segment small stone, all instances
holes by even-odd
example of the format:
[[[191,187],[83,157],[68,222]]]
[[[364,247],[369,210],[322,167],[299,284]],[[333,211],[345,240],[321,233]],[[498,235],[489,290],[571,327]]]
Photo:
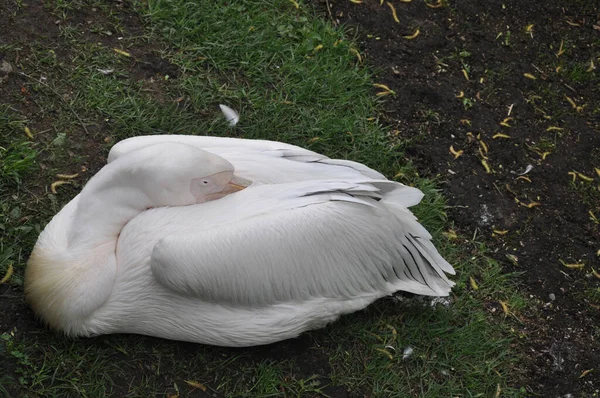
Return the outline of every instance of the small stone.
[[[13,72],[13,68],[11,64],[8,62],[4,60],[0,63],[0,72],[7,74]]]
[[[550,300],[554,301],[556,298],[554,293],[550,293],[549,296]]]

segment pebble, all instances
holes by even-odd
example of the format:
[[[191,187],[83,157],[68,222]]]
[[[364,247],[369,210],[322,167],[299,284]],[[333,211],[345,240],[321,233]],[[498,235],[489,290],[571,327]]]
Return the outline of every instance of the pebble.
[[[13,72],[13,68],[11,64],[8,62],[4,60],[0,63],[0,72],[2,72],[6,74]]]
[[[554,301],[556,298],[554,293],[550,293],[549,296],[550,300]]]

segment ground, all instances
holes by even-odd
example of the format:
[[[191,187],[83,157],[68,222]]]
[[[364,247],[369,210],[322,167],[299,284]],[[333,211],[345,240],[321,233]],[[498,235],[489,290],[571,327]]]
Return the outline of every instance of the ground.
[[[476,236],[494,250],[492,256],[502,263],[507,271],[521,272],[523,288],[537,304],[531,313],[523,315],[521,329],[526,336],[527,371],[535,391],[546,397],[572,393],[575,385],[579,395],[593,391],[580,376],[584,370],[600,367],[600,315],[598,298],[585,292],[598,292],[600,261],[600,79],[600,7],[593,2],[451,1],[448,6],[433,8],[440,3],[363,1],[359,3],[332,0],[319,3],[335,24],[345,24],[359,36],[367,60],[379,68],[377,80],[395,92],[393,99],[386,102],[385,121],[394,127],[398,136],[412,141],[408,151],[420,174],[437,178],[449,202],[448,214],[458,232],[468,236]],[[390,3],[394,6],[398,21],[394,21]],[[582,268],[570,267],[564,264],[580,264]]]
[[[388,176],[407,182],[414,180],[414,172],[433,181],[447,199],[445,238],[463,248],[455,259],[479,261],[483,247],[519,285],[524,304],[519,308],[505,284],[499,292],[487,287],[498,274],[461,268],[463,280],[453,300],[490,316],[485,321],[511,344],[485,347],[471,353],[478,357],[503,347],[520,360],[515,363],[490,354],[490,374],[472,379],[498,376],[498,380],[469,390],[469,381],[450,391],[477,392],[482,396],[506,396],[598,396],[600,364],[600,226],[600,7],[592,1],[531,2],[484,0],[429,2],[316,0],[300,7],[313,7],[318,15],[357,39],[354,58],[358,68],[374,68],[376,84],[371,93],[382,100],[377,121],[388,129],[390,146],[415,167]],[[192,48],[172,53],[145,32],[144,23],[131,2],[53,2],[0,0],[0,14],[10,22],[0,25],[0,95],[7,104],[1,119],[2,178],[20,181],[1,184],[2,211],[1,231],[13,234],[2,248],[0,261],[23,266],[42,225],[101,167],[111,144],[128,128],[147,133],[184,130],[190,126],[170,114],[209,120],[216,112],[205,111],[218,100],[194,98],[198,90],[185,91],[182,76],[201,69],[177,60]],[[371,376],[370,362],[391,343],[390,318],[402,325],[401,340],[418,340],[420,317],[437,326],[419,307],[393,308],[389,298],[331,328],[268,347],[242,350],[214,349],[147,338],[105,337],[69,342],[41,328],[23,300],[21,272],[18,268],[10,283],[0,284],[0,328],[5,346],[0,346],[0,394],[18,396],[28,389],[33,396],[76,394],[83,396],[148,396],[149,391],[164,396],[221,396],[226,391],[249,391],[247,396],[390,396],[384,371]],[[470,362],[469,353],[453,353],[461,343],[454,334],[473,333],[473,340],[493,335],[470,327],[480,318],[453,318],[441,310],[433,314],[449,321],[436,332],[436,345],[449,344],[440,362],[454,370],[460,362]],[[447,370],[426,372],[436,356],[424,352],[417,367],[399,373],[423,372],[423,379],[408,378],[410,396],[448,396],[441,386],[438,394],[422,387],[423,380],[458,385],[469,377],[445,380]],[[293,142],[328,152],[324,138],[311,131]],[[363,321],[373,325],[355,342],[336,343]],[[85,80],[88,73],[114,65],[114,88],[102,78]],[[58,173],[77,175],[55,195],[47,189]],[[124,93],[140,103],[113,105],[104,93]],[[22,182],[20,168],[34,152],[39,152],[31,173]],[[250,83],[248,95],[240,100],[239,107],[259,107]],[[35,134],[33,143],[14,143],[8,135]],[[280,35],[295,35],[292,25],[278,25]],[[363,155],[357,150],[349,153],[359,160],[377,158],[380,154]],[[359,137],[349,134],[343,143],[360,147]],[[220,75],[212,86],[226,87],[227,79]],[[138,116],[123,115],[119,108],[138,111]],[[370,348],[367,354],[352,349],[363,344]],[[123,368],[108,370],[113,362],[125,363]],[[89,381],[89,373],[96,372],[102,380]],[[160,36],[169,37],[169,29],[161,25]],[[10,162],[10,153],[19,153],[18,161]],[[311,43],[309,57],[320,51]],[[219,122],[209,121],[207,127],[217,129]],[[252,73],[235,79],[251,81]],[[350,369],[361,360],[365,368]],[[378,335],[374,345],[367,335]]]

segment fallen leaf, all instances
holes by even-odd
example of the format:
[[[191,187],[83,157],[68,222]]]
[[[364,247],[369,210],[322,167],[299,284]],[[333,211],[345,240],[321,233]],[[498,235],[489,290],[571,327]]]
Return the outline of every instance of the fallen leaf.
[[[579,378],[583,378],[584,377],[595,369],[592,369],[594,368],[583,371],[579,377]]]
[[[30,139],[34,139],[34,137],[29,127],[27,126],[24,127],[24,132],[26,136]]]
[[[7,267],[7,270],[4,276],[0,281],[0,285],[1,284],[8,282],[12,276],[14,271],[12,263],[9,263]]]
[[[412,35],[407,35],[402,37],[405,39],[410,40],[414,39],[420,34],[420,30],[418,28]]]
[[[499,302],[502,308],[505,315],[509,315],[509,311],[507,303],[501,300]]]
[[[73,179],[77,177],[78,177],[78,173],[73,173],[75,174],[59,174],[55,175],[59,178],[66,179]]]
[[[380,352],[384,354],[391,360],[393,360],[393,355],[386,350],[385,349],[375,348],[375,350]]]
[[[131,54],[127,52],[117,48],[113,48],[114,52],[120,55],[127,57],[131,57]]]
[[[490,167],[487,162],[483,159],[482,158],[481,163],[484,167],[487,173],[490,174],[492,173],[492,171]]]
[[[474,289],[472,290],[477,290],[479,289],[478,285],[473,277],[470,277],[469,279],[471,287]]]
[[[193,387],[201,390],[206,393],[207,387],[201,383],[195,381],[189,380],[184,380],[186,381],[184,382]]]
[[[559,259],[559,261],[561,264],[567,268],[572,269],[580,269],[584,268],[585,264],[586,263],[580,262],[582,263],[567,263],[561,259]]]
[[[386,2],[386,3],[391,10],[393,18],[396,23],[398,23],[400,22],[397,16],[397,13],[395,8],[394,5],[389,2]]]
[[[438,2],[436,3],[426,3],[426,6],[430,8],[439,8],[443,6],[442,0],[438,0]]]
[[[359,63],[362,63],[362,59],[363,60],[361,55],[360,55],[359,51],[354,48],[350,48],[350,51],[355,54],[355,55],[358,59]]]
[[[71,183],[70,181],[66,181],[63,180],[54,182],[50,185],[50,189],[53,194],[57,194],[56,188],[62,185],[68,184],[72,184]]]
[[[456,159],[462,155],[463,154],[463,150],[456,151],[453,147],[454,146],[450,146],[449,150],[452,155],[454,155],[454,159]]]

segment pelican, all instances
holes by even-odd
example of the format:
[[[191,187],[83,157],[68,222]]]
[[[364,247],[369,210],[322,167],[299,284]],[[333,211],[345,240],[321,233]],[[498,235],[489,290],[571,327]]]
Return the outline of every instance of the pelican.
[[[39,318],[51,328],[72,336],[130,333],[221,346],[249,346],[266,344],[295,337],[308,330],[320,328],[346,314],[363,309],[375,300],[401,290],[427,296],[447,296],[454,284],[446,275],[455,271],[431,243],[431,236],[408,209],[424,197],[420,190],[386,179],[382,174],[362,164],[346,160],[336,160],[293,145],[271,141],[197,136],[159,135],[130,138],[116,144],[109,153],[108,162],[52,220],[41,233],[29,259],[25,277],[25,297]]]

